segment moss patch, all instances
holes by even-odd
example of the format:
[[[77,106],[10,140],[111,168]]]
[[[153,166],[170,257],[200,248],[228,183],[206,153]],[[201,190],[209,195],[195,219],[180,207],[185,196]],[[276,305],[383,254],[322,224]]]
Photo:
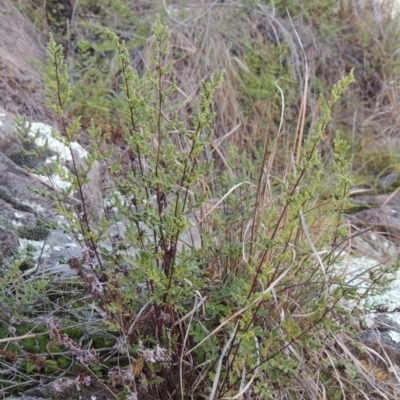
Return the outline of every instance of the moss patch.
[[[49,229],[40,224],[35,225],[37,226],[27,226],[19,227],[17,230],[18,236],[23,239],[26,239],[35,241],[39,241],[44,240],[47,236],[49,232]]]
[[[0,186],[0,199],[1,199],[8,203],[12,205],[14,209],[25,212],[33,213],[36,217],[36,212],[34,211],[32,207],[22,204],[15,200],[5,188]]]
[[[14,163],[22,167],[31,168],[31,169],[37,167],[39,164],[39,160],[37,156],[29,154],[27,154],[22,151],[20,152],[16,152],[11,154],[9,157]]]

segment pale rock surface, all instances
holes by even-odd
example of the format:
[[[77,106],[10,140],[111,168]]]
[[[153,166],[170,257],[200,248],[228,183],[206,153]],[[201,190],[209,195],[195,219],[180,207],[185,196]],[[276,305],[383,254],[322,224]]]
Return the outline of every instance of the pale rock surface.
[[[24,276],[37,272],[57,274],[64,276],[76,275],[68,266],[68,260],[75,257],[81,258],[85,246],[82,240],[78,240],[61,229],[52,229],[40,224],[42,220],[57,224],[65,224],[65,220],[60,216],[53,201],[47,197],[42,197],[30,191],[29,186],[53,192],[60,192],[68,187],[69,183],[61,180],[56,174],[50,177],[38,175],[27,170],[56,160],[66,172],[73,171],[72,150],[77,167],[85,166],[85,159],[89,154],[77,143],[71,143],[71,149],[52,136],[52,128],[48,125],[36,122],[30,123],[27,133],[32,138],[36,136],[35,143],[39,148],[48,142],[49,152],[44,159],[38,160],[33,157],[26,157],[21,150],[23,145],[17,135],[15,118],[0,108],[0,266],[7,263],[5,258],[19,250],[30,247],[35,263],[31,265],[23,272]],[[107,186],[112,186],[112,178],[104,175],[104,171],[97,162],[88,174],[89,182],[83,188],[83,196],[95,221],[101,216],[104,206],[110,206],[110,199],[103,199],[103,179],[107,180]],[[181,251],[183,246],[200,246],[199,230],[195,227],[195,219],[191,218],[189,222],[193,226],[183,233],[178,244],[178,251]],[[109,229],[109,238],[117,235],[123,239],[128,221],[123,220],[111,225]],[[75,193],[67,199],[67,207],[74,207],[81,204],[80,193]],[[123,253],[123,257],[131,257],[136,255],[139,250],[131,248]],[[108,250],[112,249],[111,240],[107,239],[100,244]],[[152,238],[153,234],[147,226],[141,224],[141,228]],[[107,195],[111,194],[113,190],[108,190]],[[114,209],[114,216],[119,212]]]
[[[362,309],[367,311],[360,336],[360,339],[383,358],[377,357],[377,363],[381,365],[386,356],[391,363],[396,382],[400,382],[400,272],[390,272],[390,267],[398,262],[400,251],[399,247],[400,239],[400,193],[397,191],[385,194],[357,196],[352,199],[353,206],[365,208],[350,216],[350,221],[360,234],[353,239],[353,244],[355,251],[363,257],[351,257],[341,265],[348,275],[348,280],[361,289],[367,289],[373,278],[382,275],[393,280],[388,287],[381,287],[381,293],[368,292],[367,300],[360,305]]]
[[[48,384],[26,391],[26,393],[20,396],[16,397],[15,396],[6,398],[5,400],[56,400],[54,399],[63,400],[112,400],[116,397],[102,387],[94,385],[85,386],[72,379],[65,378],[61,378],[53,381]]]
[[[66,261],[72,257],[80,257],[82,253],[81,246],[70,235],[66,234],[60,229],[50,229],[43,221],[55,224],[66,223],[60,216],[53,201],[46,197],[42,197],[30,191],[28,187],[33,187],[48,191],[61,191],[66,183],[51,179],[52,184],[47,177],[37,175],[29,172],[27,167],[33,168],[40,163],[46,163],[57,158],[61,166],[66,169],[71,167],[72,156],[68,148],[51,136],[51,127],[41,123],[31,123],[29,135],[39,132],[39,136],[36,140],[37,145],[43,145],[47,138],[50,148],[50,153],[45,160],[38,160],[33,157],[27,159],[22,152],[22,144],[18,137],[15,120],[13,116],[0,107],[0,265],[7,265],[6,258],[17,251],[26,248],[29,243],[34,249],[34,259],[37,265],[31,265],[31,269],[50,269],[54,272],[60,269],[66,269]],[[95,215],[100,215],[102,208],[101,183],[100,165],[96,164],[90,173],[90,181],[84,188],[84,196]],[[78,165],[84,165],[87,152],[76,142],[72,147]],[[80,203],[79,195],[75,194],[68,200],[69,206],[73,207]]]
[[[361,292],[364,290],[369,291],[366,299],[359,304],[355,304],[351,301],[348,305],[349,309],[358,311],[364,314],[364,318],[360,328],[359,340],[372,351],[370,355],[376,364],[377,367],[382,368],[392,373],[396,388],[400,383],[400,272],[391,274],[388,268],[397,258],[396,254],[392,259],[386,259],[385,263],[366,257],[355,257],[349,256],[344,258],[337,266],[343,273],[348,284],[358,288]],[[371,277],[375,276],[382,273],[393,280],[389,287],[375,288],[375,293],[368,290],[371,283]],[[382,293],[377,293],[376,289],[380,289]]]

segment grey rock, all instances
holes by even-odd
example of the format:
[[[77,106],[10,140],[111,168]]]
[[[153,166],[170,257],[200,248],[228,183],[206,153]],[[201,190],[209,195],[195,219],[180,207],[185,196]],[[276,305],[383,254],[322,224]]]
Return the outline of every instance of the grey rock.
[[[42,397],[30,396],[21,395],[23,396],[16,396],[8,397],[4,400],[51,400]]]
[[[396,207],[400,202],[400,193],[393,192],[395,193],[380,194],[376,195],[367,195],[357,196],[351,199],[354,205],[359,205],[371,208],[378,208],[385,205],[388,205]]]
[[[63,400],[107,400],[115,398],[112,394],[100,386],[95,385],[85,386],[72,379],[64,378],[57,379],[44,386],[32,389],[25,392],[25,395],[34,396],[41,398]]]
[[[16,127],[15,119],[12,114],[5,112],[4,108],[0,107],[0,152],[7,156],[11,155],[13,153],[20,151],[22,144],[18,137]]]
[[[58,196],[68,208],[73,209],[81,204],[81,193],[73,193],[66,199],[63,190],[69,184],[56,176],[47,177],[35,174],[28,170],[22,161],[18,166],[19,159],[15,155],[21,152],[21,142],[18,138],[14,118],[3,110],[0,111],[0,263],[5,263],[6,258],[30,245],[34,250],[34,259],[30,268],[23,274],[28,274],[39,268],[56,273],[69,271],[67,264],[68,259],[72,257],[81,257],[84,244],[78,241],[71,235],[65,234],[62,225],[66,224],[65,220],[61,217],[54,200],[47,196],[43,196],[33,192],[30,188],[34,188]],[[41,123],[31,123],[26,135],[32,135],[37,132],[38,136],[35,141],[35,145],[39,147],[48,141],[49,149],[44,160],[40,160],[45,164],[55,162],[67,172],[72,168],[72,157],[70,149],[52,136],[52,127]],[[82,192],[87,209],[93,219],[100,217],[102,210],[102,202],[100,165],[96,162],[88,174],[89,181],[83,185]],[[77,168],[85,167],[87,152],[77,143],[72,143],[71,148]]]
[[[387,357],[394,365],[400,366],[400,343],[396,342],[392,337],[389,331],[384,331],[384,332],[373,330],[368,330],[361,333],[360,337],[360,341],[375,351],[383,358],[376,357],[377,365],[382,366],[384,365],[383,359],[384,361]]]
[[[383,312],[373,315],[373,317],[369,316],[368,327],[372,330],[382,332],[395,332],[400,333],[400,325],[393,316],[397,316],[399,314],[398,312],[394,313],[392,312],[389,314]],[[392,334],[393,341],[396,342],[395,337],[394,339]],[[400,341],[398,341],[400,345]]]
[[[40,269],[44,272],[52,274],[62,274],[62,276],[75,276],[75,272],[71,270],[68,264],[68,260],[71,258],[80,258],[82,255],[82,248],[76,240],[69,234],[62,232],[60,229],[51,230],[44,241],[36,243],[37,252],[41,254]],[[38,269],[35,267],[24,272],[24,275],[28,275]]]
[[[399,180],[400,176],[398,172],[392,172],[387,175],[386,175],[379,179],[379,184],[382,188],[387,189],[399,183]]]
[[[6,263],[6,257],[11,256],[17,251],[19,244],[17,235],[12,231],[0,226],[0,266]]]
[[[28,211],[23,211],[30,209],[23,207],[19,207],[22,209],[13,208],[18,207],[17,202],[12,202],[15,204],[13,205],[9,203],[10,199],[6,197],[10,196],[10,193],[3,188],[0,190],[0,217],[5,220],[12,221],[17,225],[28,226],[35,226],[36,222],[36,218],[33,213]]]
[[[391,241],[398,243],[400,242],[400,204],[392,205],[388,204],[376,209],[368,209],[360,211],[353,216],[354,220],[362,227],[370,227],[379,232],[384,233],[388,236]]]
[[[364,230],[364,229],[374,233],[374,237],[379,236],[387,238],[394,246],[383,246],[386,247],[392,247],[389,253],[393,253],[393,248],[396,248],[400,242],[400,192],[396,191],[392,193],[377,195],[369,195],[359,196],[352,198],[352,202],[355,207],[362,208],[361,210],[349,216],[350,221],[358,228]],[[366,241],[371,243],[367,237]]]

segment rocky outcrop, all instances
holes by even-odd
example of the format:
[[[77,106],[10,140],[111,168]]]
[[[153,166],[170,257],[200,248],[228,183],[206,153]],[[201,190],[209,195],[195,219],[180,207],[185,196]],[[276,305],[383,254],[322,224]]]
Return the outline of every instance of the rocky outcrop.
[[[110,389],[105,390],[105,388],[97,385],[85,385],[75,380],[64,378],[57,379],[45,385],[39,386],[33,389],[27,390],[23,395],[8,397],[4,400],[52,400],[56,399],[61,400],[110,400],[115,399],[115,396]]]
[[[352,215],[352,220],[359,226],[363,228],[367,227],[372,229],[376,232],[383,234],[389,238],[393,242],[400,243],[400,192],[394,192],[394,193],[378,195],[359,196],[353,199],[353,204],[356,206],[364,207],[364,209]]]
[[[369,304],[369,313],[365,315],[365,319],[362,325],[358,340],[369,350],[358,355],[369,367],[381,374],[379,378],[386,377],[396,393],[400,392],[400,294],[400,273],[394,269],[390,270],[390,266],[394,265],[399,255],[400,233],[400,194],[396,191],[388,194],[360,196],[353,199],[353,206],[365,208],[349,216],[352,223],[356,228],[355,233],[359,235],[353,239],[353,247],[358,254],[371,257],[382,262],[372,267],[365,262],[361,262],[355,273],[360,275],[364,273],[364,282],[370,282],[375,273],[386,276],[390,274],[392,281],[388,287],[381,289],[381,293],[370,294],[366,300]]]
[[[348,221],[351,225],[353,233],[350,243],[351,247],[355,254],[363,256],[367,256],[384,262],[398,253],[400,241],[400,193],[397,189],[394,192],[376,195],[361,195],[351,198],[352,208],[347,216]],[[385,187],[381,184],[382,191]]]
[[[53,381],[46,385],[43,385],[25,392],[25,394],[20,397],[10,397],[5,400],[52,400],[56,399],[61,400],[110,400],[115,399],[115,396],[110,389],[106,390],[102,387],[94,385],[89,385],[87,386],[75,380],[65,378],[61,378]]]
[[[0,259],[0,266],[7,263],[7,257],[30,248],[31,253],[24,265],[25,274],[31,273],[39,268],[48,273],[59,273],[68,274],[75,273],[69,269],[68,260],[74,257],[81,258],[84,245],[61,227],[67,222],[61,217],[54,200],[46,196],[40,196],[29,188],[40,189],[63,199],[67,207],[76,210],[82,203],[81,195],[77,192],[64,199],[63,191],[70,183],[61,179],[59,174],[44,176],[36,173],[35,168],[57,161],[65,173],[74,173],[71,151],[78,168],[86,166],[85,159],[88,155],[85,149],[77,143],[72,143],[70,148],[52,136],[52,127],[42,123],[32,123],[26,126],[26,135],[32,136],[36,135],[35,146],[42,148],[46,142],[49,149],[42,158],[24,154],[23,147],[27,145],[19,140],[14,118],[0,107],[0,249],[3,249]],[[88,183],[83,186],[82,193],[90,214],[91,221],[96,222],[103,212],[103,202],[110,206],[104,199],[106,195],[102,188],[105,179],[111,185],[112,180],[109,176],[105,178],[105,173],[96,162],[87,174]],[[198,229],[193,227],[184,232],[177,246],[179,252],[183,246],[191,245],[201,246]],[[109,237],[120,237],[122,241],[128,221],[123,220],[109,226]],[[111,238],[101,244],[110,250],[112,249]],[[137,254],[137,249],[130,248],[125,254],[132,255]],[[152,238],[152,232],[142,223],[141,227]],[[118,210],[112,210],[116,216]],[[194,216],[191,222],[194,224]]]
[[[21,396],[16,396],[8,397],[4,400],[50,400],[42,397],[30,396],[23,395]]]
[[[71,168],[72,157],[69,149],[51,136],[51,127],[42,123],[32,123],[27,131],[28,135],[39,134],[35,142],[39,147],[47,140],[49,151],[45,158],[40,160],[34,156],[26,156],[23,151],[23,144],[18,136],[14,117],[3,109],[0,110],[0,264],[7,264],[7,257],[30,248],[30,256],[25,268],[28,272],[40,267],[50,271],[68,270],[66,262],[70,257],[81,257],[81,247],[75,239],[61,229],[60,225],[66,222],[60,215],[54,201],[49,198],[33,192],[30,188],[35,188],[60,194],[67,183],[54,176],[47,177],[36,174],[31,170],[41,165],[56,160],[66,171]],[[84,186],[85,199],[93,211],[94,215],[99,215],[102,208],[102,202],[100,176],[100,166],[96,164],[90,172],[90,182]],[[84,165],[87,152],[76,142],[73,146],[73,153],[78,166]],[[80,201],[78,194],[74,194],[65,201],[72,207],[79,205]]]
[[[400,382],[399,378],[400,370],[400,326],[399,324],[400,318],[399,312],[392,312],[388,313],[384,311],[374,315],[370,315],[366,318],[364,328],[359,335],[359,340],[370,350],[366,353],[358,355],[363,359],[368,358],[367,361],[370,366],[374,368],[378,368],[386,372],[392,376],[393,382],[398,393],[400,392]]]

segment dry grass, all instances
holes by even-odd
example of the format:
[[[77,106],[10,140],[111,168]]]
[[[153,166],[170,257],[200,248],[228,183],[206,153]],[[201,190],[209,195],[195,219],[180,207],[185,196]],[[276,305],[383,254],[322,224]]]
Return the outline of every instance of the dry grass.
[[[305,66],[307,61],[311,85],[307,93],[307,114],[311,116],[316,107],[319,92],[328,88],[348,73],[351,68],[355,68],[357,87],[346,99],[335,107],[335,118],[329,126],[324,145],[328,153],[334,136],[339,129],[351,142],[353,150],[372,149],[384,137],[397,135],[400,122],[398,110],[398,69],[400,58],[395,45],[396,21],[391,17],[391,2],[379,3],[372,0],[351,2],[341,0],[326,17],[327,21],[310,19],[305,8],[300,13],[293,11],[289,19],[287,15],[280,16],[275,8],[257,0],[251,5],[244,1],[232,0],[221,2],[206,0],[188,0],[183,3],[179,1],[154,2],[144,1],[126,4],[138,16],[142,24],[151,26],[156,12],[162,13],[171,33],[171,48],[170,59],[174,61],[173,72],[178,78],[179,95],[175,102],[184,102],[187,106],[180,111],[180,118],[189,119],[193,106],[190,101],[199,93],[199,83],[212,73],[225,70],[225,80],[215,102],[216,119],[214,126],[214,158],[223,166],[228,141],[253,154],[268,134],[276,135],[281,105],[278,87],[272,88],[268,98],[250,98],[242,76],[254,75],[254,70],[248,63],[249,44],[255,53],[267,49],[282,49],[281,55],[265,64],[259,74],[267,73],[278,64],[291,74],[285,80],[286,105],[281,140],[282,165],[293,143],[297,121],[297,114],[304,86]],[[0,11],[3,17],[0,52],[0,66],[3,70],[0,89],[7,110],[18,111],[39,120],[47,117],[43,103],[43,84],[40,70],[32,64],[32,59],[44,60],[44,43],[40,43],[41,35],[31,23],[17,12],[13,3],[8,0],[3,2]],[[66,38],[67,58],[74,55],[77,42],[91,29],[101,29],[101,22],[95,14],[80,14],[79,2],[74,9],[67,31],[75,34]],[[134,39],[139,27],[130,25],[125,21],[116,21],[114,25],[117,33],[127,41]],[[147,62],[145,48],[133,50],[132,57],[134,66],[143,73]],[[117,115],[104,125],[117,137],[122,134]],[[367,134],[372,138],[366,142],[361,139]],[[282,80],[277,79],[276,86],[282,86]],[[82,27],[80,18],[84,18],[86,26]],[[358,169],[360,165],[358,160],[353,168]],[[111,20],[118,16],[107,15]],[[306,122],[306,133],[310,123]]]
[[[51,121],[51,115],[44,105],[44,89],[43,74],[38,65],[46,60],[46,43],[42,41],[40,33],[29,19],[21,14],[17,9],[14,2],[10,0],[3,0],[0,6],[0,17],[1,21],[0,28],[0,96],[2,105],[6,111],[25,115],[32,120],[46,122]]]
[[[250,6],[247,2],[232,0],[223,2],[190,0],[185,2],[170,2],[160,10],[159,4],[142,2],[140,10],[147,8],[143,18],[150,22],[149,16],[159,12],[165,13],[164,19],[171,32],[171,46],[170,61],[174,60],[173,74],[178,77],[179,96],[176,100],[177,104],[183,102],[187,104],[185,116],[185,108],[180,110],[180,117],[187,120],[191,114],[192,108],[191,101],[199,91],[199,83],[211,74],[221,70],[225,70],[225,80],[215,102],[216,117],[214,127],[214,158],[221,162],[217,165],[225,164],[227,145],[230,141],[243,150],[252,153],[263,143],[267,134],[276,137],[281,107],[279,88],[283,81],[278,79],[268,98],[250,98],[242,76],[255,74],[246,60],[249,50],[244,41],[245,37],[255,53],[267,48],[282,48],[282,55],[275,60],[268,60],[259,74],[267,73],[278,64],[291,74],[286,79],[286,103],[281,139],[281,168],[292,146],[297,124],[297,118],[304,86],[305,66],[308,65],[311,85],[307,90],[307,115],[312,115],[317,105],[318,94],[324,92],[354,67],[357,86],[335,109],[335,117],[328,127],[324,145],[329,153],[333,138],[338,130],[350,141],[354,150],[371,149],[387,135],[394,136],[399,129],[398,96],[398,76],[396,67],[400,59],[393,40],[397,22],[391,18],[389,1],[385,4],[372,1],[339,2],[332,11],[332,18],[327,21],[315,21],[298,14],[281,16],[272,8],[259,1]],[[141,71],[148,61],[145,50],[132,53],[134,65]],[[136,34],[133,30],[124,34],[128,40]],[[370,133],[371,141],[361,142],[366,133]],[[310,124],[305,121],[305,135]],[[324,35],[324,29],[332,33]]]
[[[242,38],[246,38],[260,46],[273,43],[278,46],[285,40],[292,50],[291,59],[281,60],[290,63],[294,72],[294,80],[300,82],[299,78],[304,72],[302,63],[289,22],[274,15],[263,6],[248,7],[244,3],[231,1],[220,4],[213,2],[193,2],[188,4],[179,21],[174,15],[179,15],[178,8],[167,8],[167,23],[171,31],[171,46],[170,61],[175,60],[172,73],[178,77],[178,85],[182,97],[178,101],[187,101],[187,103],[199,93],[199,82],[203,81],[213,72],[225,70],[225,79],[215,99],[216,120],[214,126],[214,145],[217,159],[226,157],[227,142],[233,143],[246,151],[255,151],[257,143],[263,143],[266,133],[271,127],[266,125],[274,114],[279,114],[275,104],[260,99],[252,108],[252,112],[245,112],[246,96],[244,92],[244,84],[241,78],[242,74],[252,74],[245,60],[247,50]],[[186,116],[180,115],[185,119],[191,114],[188,106]],[[271,66],[265,65],[266,70]]]

